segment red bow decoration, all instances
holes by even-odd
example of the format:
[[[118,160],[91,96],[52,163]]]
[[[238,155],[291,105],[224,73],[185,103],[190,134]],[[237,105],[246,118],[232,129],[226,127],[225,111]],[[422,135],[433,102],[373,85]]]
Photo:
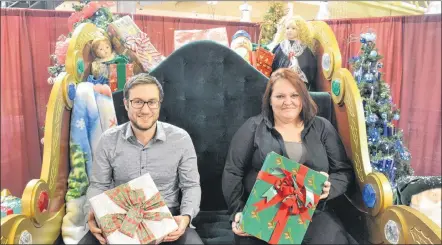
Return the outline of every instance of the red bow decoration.
[[[125,47],[131,50],[136,53],[137,56],[145,69],[149,68],[147,67],[151,60],[151,58],[148,52],[149,50],[150,39],[148,37],[146,33],[140,31],[135,35],[137,36],[128,36],[125,41]]]
[[[122,214],[123,213],[108,214],[100,218],[100,224],[104,234],[107,236],[116,231],[117,230],[123,234],[133,238],[136,234],[141,244],[149,243],[155,240],[155,237],[143,220],[150,220],[159,221],[166,218],[173,218],[170,213],[160,212],[151,212],[149,211],[166,205],[164,201],[161,197],[160,193],[157,193],[149,199],[146,200],[143,189],[132,190],[128,183],[116,188],[105,192],[106,195],[116,204],[128,213]]]
[[[273,185],[274,190],[276,190],[276,195],[268,201],[268,197],[252,205],[256,207],[256,212],[259,212],[265,209],[280,203],[281,204],[273,220],[275,227],[274,231],[269,242],[271,244],[277,244],[282,233],[291,214],[292,215],[299,215],[302,221],[311,220],[308,210],[314,205],[310,202],[306,205],[307,191],[311,192],[314,198],[314,203],[319,202],[319,196],[306,189],[304,185],[304,179],[307,172],[308,168],[301,164],[298,173],[294,175],[290,172],[284,169],[277,169],[282,172],[284,177],[278,177],[264,171],[260,171],[257,178],[268,183]]]

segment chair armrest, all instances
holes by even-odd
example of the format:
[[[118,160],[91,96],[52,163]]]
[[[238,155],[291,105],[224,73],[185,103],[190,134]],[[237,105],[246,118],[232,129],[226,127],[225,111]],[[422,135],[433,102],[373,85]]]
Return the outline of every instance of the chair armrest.
[[[403,205],[395,205],[387,208],[385,212],[382,216],[379,229],[381,229],[383,234],[383,239],[385,244],[441,244],[441,227],[440,227],[425,215],[418,211],[410,207]]]

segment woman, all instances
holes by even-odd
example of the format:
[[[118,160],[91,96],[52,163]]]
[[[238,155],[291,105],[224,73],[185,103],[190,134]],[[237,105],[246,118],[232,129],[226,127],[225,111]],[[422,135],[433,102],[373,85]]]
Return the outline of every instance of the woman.
[[[240,128],[233,137],[227,157],[222,180],[223,193],[231,214],[232,229],[235,234],[235,244],[266,244],[265,242],[249,236],[237,228],[241,213],[263,164],[266,155],[272,151],[301,163],[310,168],[329,176],[329,180],[325,184],[317,208],[302,243],[311,244],[329,243],[342,244],[348,243],[346,233],[337,218],[326,206],[326,201],[344,194],[354,178],[354,173],[350,162],[346,155],[344,147],[336,131],[329,121],[316,115],[317,107],[310,96],[304,83],[295,72],[290,69],[284,68],[273,73],[269,81],[263,98],[262,113],[247,120]]]
[[[313,47],[313,41],[308,23],[305,20],[298,16],[290,17],[283,22],[283,26],[280,31],[276,36],[276,39],[284,39],[273,41],[279,43],[272,51],[275,55],[272,66],[272,71],[276,71],[280,68],[289,68],[296,72],[301,79],[306,85],[309,90],[314,90],[314,84],[316,79],[317,67],[317,61],[311,50]]]

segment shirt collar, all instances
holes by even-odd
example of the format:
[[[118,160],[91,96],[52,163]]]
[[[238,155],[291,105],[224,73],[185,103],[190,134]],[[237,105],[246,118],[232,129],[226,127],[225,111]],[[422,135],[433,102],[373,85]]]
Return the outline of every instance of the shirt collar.
[[[166,141],[166,137],[165,130],[164,130],[162,122],[158,121],[157,120],[156,127],[156,132],[153,138],[155,142],[156,141],[159,140],[164,142]],[[131,124],[129,121],[126,126],[125,133],[125,137],[123,137],[127,140],[132,139],[136,139],[132,129]]]

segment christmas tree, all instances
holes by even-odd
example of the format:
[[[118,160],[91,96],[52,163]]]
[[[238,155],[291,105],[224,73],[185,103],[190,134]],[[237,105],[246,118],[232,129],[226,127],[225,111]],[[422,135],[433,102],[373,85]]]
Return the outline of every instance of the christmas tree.
[[[260,44],[264,45],[268,44],[272,41],[274,36],[277,31],[278,24],[282,17],[286,14],[285,11],[283,3],[275,2],[271,2],[269,8],[263,18],[263,21],[261,25],[261,35]]]
[[[368,32],[360,35],[360,40],[361,46],[360,55],[353,57],[349,61],[353,74],[358,86],[363,103],[366,124],[368,144],[371,164],[374,171],[381,172],[386,175],[393,187],[395,187],[398,179],[408,176],[413,175],[413,170],[410,165],[410,160],[411,156],[408,150],[403,143],[403,133],[394,126],[393,121],[399,120],[400,116],[400,112],[393,103],[389,85],[383,80],[381,72],[377,69],[384,67],[381,61],[382,57],[375,46],[376,34],[372,32]]]

